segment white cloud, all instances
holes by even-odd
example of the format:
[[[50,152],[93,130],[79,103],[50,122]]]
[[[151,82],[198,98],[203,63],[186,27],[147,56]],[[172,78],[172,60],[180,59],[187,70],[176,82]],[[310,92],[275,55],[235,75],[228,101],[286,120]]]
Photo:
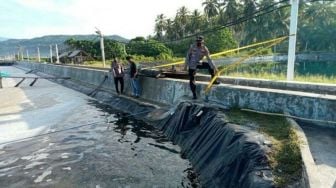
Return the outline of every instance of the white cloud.
[[[39,26],[39,30],[47,32],[43,35],[51,34],[55,34],[51,32],[60,32],[57,34],[83,34],[94,33],[94,28],[97,27],[106,35],[117,34],[127,38],[132,38],[136,36],[145,36],[153,34],[155,21],[156,16],[162,13],[169,17],[173,17],[179,7],[186,6],[191,11],[194,9],[202,9],[201,3],[202,5],[203,0],[196,1],[194,0],[117,0],[74,0],[66,1],[62,0],[58,1],[54,0],[17,0],[21,5],[39,11],[48,11],[52,14],[56,14],[60,16],[65,17],[70,20],[71,24],[61,25],[55,26],[50,28],[49,26],[45,29],[41,28],[44,26]],[[27,29],[37,34],[42,32],[35,32],[31,29]]]
[[[37,10],[42,11],[58,11],[60,7],[61,4],[57,4],[57,1],[51,0],[16,0],[16,2],[20,5],[28,8]]]
[[[144,0],[140,1],[130,0],[122,0],[114,1],[102,0],[88,1],[84,2],[79,0],[75,0],[72,5],[67,7],[64,11],[69,15],[79,21],[82,29],[87,32],[92,31],[95,26],[101,29],[104,33],[113,34],[120,34],[126,37],[130,38],[141,35],[142,36],[146,36],[153,33],[155,20],[156,16],[163,13],[169,17],[173,17],[176,13],[177,9],[184,5],[188,7],[191,11],[196,8],[201,8],[201,1],[183,0]]]

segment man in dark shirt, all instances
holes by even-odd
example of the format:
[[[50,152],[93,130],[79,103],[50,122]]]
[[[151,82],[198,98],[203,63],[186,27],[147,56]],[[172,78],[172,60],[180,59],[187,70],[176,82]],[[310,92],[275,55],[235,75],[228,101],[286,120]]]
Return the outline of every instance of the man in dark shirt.
[[[138,77],[138,72],[137,67],[134,61],[132,61],[132,57],[131,56],[127,56],[126,59],[130,65],[130,75],[132,90],[132,96],[136,97],[137,99],[140,95],[140,85]]]

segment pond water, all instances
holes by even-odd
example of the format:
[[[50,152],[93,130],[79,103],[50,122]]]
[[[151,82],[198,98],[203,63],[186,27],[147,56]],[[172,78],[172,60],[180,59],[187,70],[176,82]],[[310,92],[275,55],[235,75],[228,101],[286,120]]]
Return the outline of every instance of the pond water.
[[[12,80],[4,85],[9,88],[1,89],[0,98],[12,93],[2,108],[0,103],[0,125],[1,135],[9,135],[4,131],[13,132],[14,127],[18,134],[24,131],[26,133],[37,128],[44,129],[38,134],[51,133],[18,142],[0,146],[0,187],[12,188],[33,187],[88,187],[92,188],[121,187],[199,187],[198,183],[189,161],[181,157],[179,146],[173,144],[160,132],[153,127],[141,121],[90,98],[85,95],[46,80],[41,80],[33,87],[12,88],[16,81]],[[14,67],[6,70],[14,75]],[[25,97],[20,101],[18,93]],[[18,104],[18,107],[12,107],[11,104]],[[22,126],[16,130],[19,122]]]

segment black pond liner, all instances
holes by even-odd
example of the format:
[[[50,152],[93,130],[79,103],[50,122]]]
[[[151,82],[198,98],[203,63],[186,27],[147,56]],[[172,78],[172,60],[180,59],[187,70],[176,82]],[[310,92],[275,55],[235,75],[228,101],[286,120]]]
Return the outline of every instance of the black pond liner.
[[[186,102],[182,102],[176,109],[175,113],[160,122],[156,126],[163,131],[166,136],[182,148],[182,155],[189,159],[196,170],[200,175],[201,184],[205,187],[244,187],[259,188],[274,187],[273,180],[273,176],[266,155],[270,148],[264,144],[265,139],[261,134],[227,122],[224,114],[221,112],[212,108]]]
[[[264,137],[260,134],[237,125],[227,122],[225,115],[221,112],[212,108],[186,102],[182,102],[176,108],[175,112],[155,125],[158,128],[174,143],[180,145],[184,157],[188,158],[198,173],[201,181],[202,187],[219,187],[223,188],[236,187],[244,187],[259,188],[274,187],[273,180],[273,176],[267,160],[266,154],[270,149],[265,143]],[[93,97],[106,104],[113,106],[118,106],[118,110],[132,114],[134,117],[142,119],[146,117],[148,113],[155,108],[144,105],[140,105],[134,101],[128,100],[122,97],[116,97],[105,91],[98,90]],[[93,89],[67,80],[61,80],[56,82],[65,86],[89,95]]]

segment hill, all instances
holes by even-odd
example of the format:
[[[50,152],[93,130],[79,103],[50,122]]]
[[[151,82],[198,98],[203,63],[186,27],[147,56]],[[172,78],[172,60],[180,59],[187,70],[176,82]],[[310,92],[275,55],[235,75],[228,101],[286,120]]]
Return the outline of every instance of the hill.
[[[77,40],[99,40],[99,39],[97,35],[48,35],[50,36],[46,36],[29,39],[10,39],[3,41],[2,42],[0,37],[0,56],[11,54],[17,54],[18,52],[19,47],[21,46],[24,56],[26,56],[26,50],[28,50],[31,57],[36,56],[37,52],[37,48],[39,45],[41,56],[45,57],[49,56],[49,46],[52,45],[58,44],[59,51],[61,51],[66,48],[64,44],[62,43],[68,39],[73,38]],[[110,36],[105,36],[105,38],[116,40],[122,42],[126,42],[129,40],[117,35],[112,35]]]
[[[8,40],[8,38],[0,37],[0,42],[3,41]]]

